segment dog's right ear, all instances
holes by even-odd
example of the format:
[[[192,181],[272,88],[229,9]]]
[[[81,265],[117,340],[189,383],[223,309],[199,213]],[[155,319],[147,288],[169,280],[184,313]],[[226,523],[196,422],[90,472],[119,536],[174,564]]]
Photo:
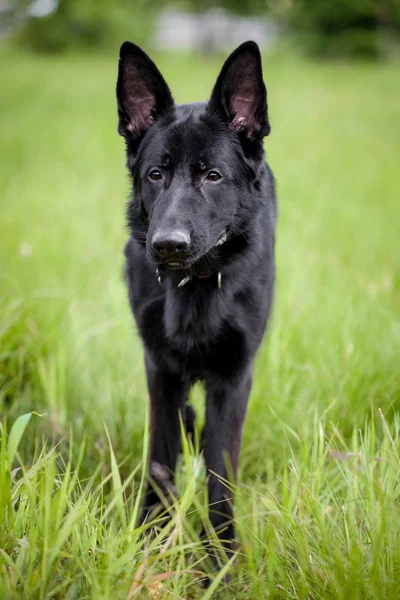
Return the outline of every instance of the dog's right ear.
[[[122,44],[120,51],[119,68],[116,93],[117,91],[118,114],[119,118],[118,131],[128,141],[138,141],[150,127],[155,120],[172,109],[174,102],[170,91],[164,79],[153,61],[137,45],[127,41]]]

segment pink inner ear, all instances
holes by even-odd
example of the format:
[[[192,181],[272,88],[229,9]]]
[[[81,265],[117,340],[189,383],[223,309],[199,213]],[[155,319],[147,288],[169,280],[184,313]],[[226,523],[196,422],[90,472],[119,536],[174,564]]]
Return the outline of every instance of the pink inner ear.
[[[255,117],[256,104],[253,99],[237,96],[232,99],[232,110],[234,117],[231,123],[231,128],[239,132],[243,131],[247,131],[247,137],[252,138],[255,132],[259,131],[260,126]]]
[[[125,65],[123,96],[124,103],[129,119],[128,130],[135,134],[137,134],[151,126],[153,121],[153,112],[156,102],[154,95],[149,90],[142,79],[140,71],[134,63],[129,63]]]
[[[250,139],[255,131],[259,130],[260,126],[256,119],[257,102],[256,79],[251,67],[247,66],[247,72],[236,84],[236,90],[233,94],[231,100],[231,109],[234,116],[231,123],[231,128],[237,131],[247,131],[247,135]]]
[[[129,110],[130,121],[127,129],[133,133],[140,133],[144,129],[149,128],[153,122],[153,115],[152,113],[154,105],[154,96],[149,96],[144,98],[132,98],[130,103],[134,110]]]
[[[256,124],[254,117],[254,113],[255,107],[254,102],[249,98],[239,96],[235,96],[232,100],[232,111],[234,115],[231,125],[235,130],[240,131],[246,129],[253,130]]]

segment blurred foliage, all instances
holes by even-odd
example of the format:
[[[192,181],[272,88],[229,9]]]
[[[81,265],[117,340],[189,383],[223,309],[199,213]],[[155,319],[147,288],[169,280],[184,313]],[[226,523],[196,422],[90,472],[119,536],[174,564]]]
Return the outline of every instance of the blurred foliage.
[[[48,14],[37,16],[32,8],[38,3],[19,0],[14,10],[20,25],[16,30],[16,37],[18,42],[37,51],[56,52],[72,48],[107,47],[114,43],[118,43],[123,39],[133,38],[143,44],[150,34],[157,2],[149,3],[145,0],[64,0],[54,1],[54,10]]]
[[[396,38],[398,39],[400,28],[400,0],[269,0],[269,6],[283,21],[289,24],[291,29],[301,42],[303,47],[312,54],[322,57],[359,57],[372,58],[385,57],[390,51]]]
[[[221,9],[226,10],[233,14],[244,15],[265,14],[267,11],[267,4],[265,0],[220,0],[216,2],[212,0],[183,0],[174,3],[174,6],[187,10],[191,10],[198,13],[201,13],[207,10],[215,9],[217,7]]]
[[[399,38],[400,26],[400,0],[221,0],[217,3],[212,0],[155,0],[151,2],[143,0],[15,0],[11,11],[20,26],[15,29],[18,42],[35,50],[52,52],[81,47],[106,47],[125,39],[135,39],[139,44],[148,42],[157,15],[166,8],[203,13],[217,7],[237,15],[267,16],[278,21],[285,32],[289,32],[297,38],[305,50],[318,57],[358,57],[375,58],[387,56]],[[54,8],[44,15],[40,13],[40,9],[45,6]]]

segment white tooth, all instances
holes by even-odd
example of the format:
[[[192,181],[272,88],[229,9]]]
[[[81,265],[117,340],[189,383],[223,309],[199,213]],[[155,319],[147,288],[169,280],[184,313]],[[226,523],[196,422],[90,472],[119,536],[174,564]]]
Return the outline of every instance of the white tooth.
[[[227,238],[226,232],[223,232],[220,237],[221,238],[217,241],[216,245],[218,246],[222,244],[226,241],[226,236]]]
[[[188,276],[186,277],[180,281],[177,287],[182,287],[192,279],[192,277],[190,276]]]

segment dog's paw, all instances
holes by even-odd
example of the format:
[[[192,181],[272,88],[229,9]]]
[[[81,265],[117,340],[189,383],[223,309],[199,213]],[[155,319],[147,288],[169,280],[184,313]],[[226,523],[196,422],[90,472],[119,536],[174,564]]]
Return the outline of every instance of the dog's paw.
[[[171,503],[174,499],[178,498],[178,491],[174,482],[171,472],[164,466],[157,462],[151,461],[149,469],[149,473],[150,477],[154,480],[155,484],[159,489],[163,496]]]
[[[157,527],[163,526],[170,517],[168,511],[178,497],[178,491],[174,482],[172,475],[167,468],[157,462],[152,461],[149,466],[149,476],[150,482],[146,491],[138,521],[138,527],[146,523],[151,523],[157,519]]]

